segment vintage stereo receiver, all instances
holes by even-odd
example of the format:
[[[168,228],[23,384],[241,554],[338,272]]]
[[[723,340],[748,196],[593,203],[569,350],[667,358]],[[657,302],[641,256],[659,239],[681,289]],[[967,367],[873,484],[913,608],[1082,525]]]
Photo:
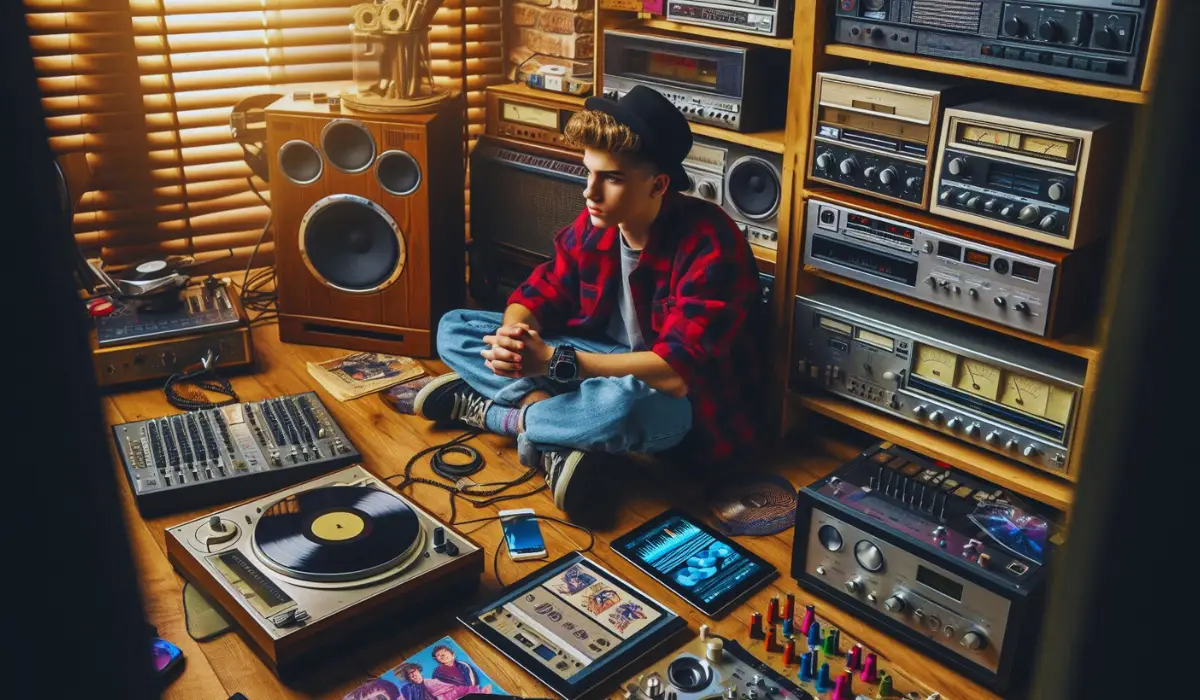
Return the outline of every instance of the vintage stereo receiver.
[[[684,193],[716,203],[735,221],[752,244],[772,249],[777,248],[778,232],[778,213],[782,192],[782,155],[715,140],[694,136],[692,148],[683,164],[690,181]]]
[[[795,298],[793,389],[818,388],[1035,467],[1062,475],[1067,473],[1081,400],[1086,364],[1084,360],[873,296],[848,290]]]
[[[816,268],[938,306],[1040,336],[1058,336],[1080,327],[1094,307],[1100,245],[1076,252],[1040,246],[937,220],[922,213],[893,211],[868,200],[842,195],[826,199],[815,195],[808,200],[805,233],[804,263]]]
[[[1116,198],[1118,149],[1116,130],[1108,121],[1072,116],[984,100],[947,110],[937,161],[936,200],[931,203],[931,212],[1069,249],[1077,248],[1108,231]]]
[[[667,19],[681,23],[706,26],[764,36],[781,37],[790,37],[792,32],[793,0],[667,0],[665,10]]]
[[[616,100],[637,85],[644,85],[658,91],[675,104],[689,121],[745,132],[782,128],[785,118],[786,88],[790,57],[787,51],[772,48],[695,40],[660,33],[618,30],[605,30],[603,95]],[[770,80],[754,79],[750,76],[771,76]]]
[[[980,683],[1002,693],[1030,678],[1045,601],[1047,572],[1062,537],[1050,508],[1017,497],[978,477],[885,442],[869,448],[832,473],[798,492],[791,573],[798,583]]]
[[[1134,85],[1140,80],[1143,54],[1148,43],[1152,0],[1057,0],[1053,2],[994,0],[836,0],[837,23],[835,41],[891,51],[987,64],[1010,69],[1113,84]]]
[[[490,136],[507,138],[567,149],[572,149],[563,132],[568,120],[581,109],[579,101],[558,97],[552,93],[540,92],[528,87],[516,84],[489,86],[486,92],[487,106],[486,133]]]
[[[942,108],[966,97],[966,88],[947,81],[889,69],[868,68],[818,73],[816,83],[810,173],[813,179],[920,208],[927,207],[931,165],[934,159]]]

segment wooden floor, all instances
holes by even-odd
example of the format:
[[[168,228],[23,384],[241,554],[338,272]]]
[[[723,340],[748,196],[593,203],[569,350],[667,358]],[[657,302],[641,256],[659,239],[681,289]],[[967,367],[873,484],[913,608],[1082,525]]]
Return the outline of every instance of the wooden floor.
[[[296,688],[282,685],[234,632],[201,645],[187,636],[182,603],[182,580],[172,569],[165,555],[164,529],[214,509],[144,520],[135,509],[127,482],[121,475],[123,506],[147,615],[162,636],[183,648],[187,666],[162,697],[181,700],[224,700],[237,691],[251,700],[286,698],[339,698],[357,685],[392,668],[410,654],[448,634],[509,694],[548,698],[554,694],[454,622],[454,609],[434,610],[418,623],[398,626],[392,638],[334,655]],[[843,649],[856,640],[880,656],[880,668],[894,674],[898,691],[940,692],[943,698],[993,698],[997,696],[800,589],[790,575],[792,532],[761,538],[739,538],[739,542],[772,562],[782,575],[716,624],[611,552],[610,541],[670,506],[679,505],[707,517],[701,496],[702,488],[685,474],[648,466],[622,485],[625,496],[612,529],[596,533],[595,549],[589,555],[687,617],[692,635],[702,622],[720,634],[737,639],[793,679],[799,667],[784,668],[780,653],[764,654],[760,644],[747,641],[748,622],[752,611],[765,611],[771,595],[796,594],[797,607],[815,603],[819,619],[842,630]],[[305,361],[329,359],[341,353],[335,349],[281,344],[274,325],[254,330],[259,372],[232,379],[236,390],[244,402],[315,389],[364,456],[364,466],[381,476],[399,473],[414,452],[452,437],[452,432],[434,430],[420,418],[398,415],[374,395],[341,404],[322,391],[306,372]],[[816,436],[789,440],[767,464],[744,464],[744,470],[767,469],[780,473],[798,487],[823,475],[867,444]],[[105,418],[112,424],[175,413],[158,388],[110,395],[104,401]],[[475,441],[487,460],[476,480],[508,480],[523,472],[507,439],[488,435]],[[497,522],[461,528],[487,551],[487,563],[477,601],[498,591],[491,555],[502,540]],[[532,496],[479,510],[459,504],[458,519],[465,520],[490,514],[502,508],[530,507],[541,513],[562,517],[545,490]],[[587,544],[587,535],[550,521],[542,524],[551,560]],[[450,517],[446,492],[419,484],[405,493],[442,519]],[[507,584],[533,571],[544,562],[513,562],[501,553],[498,573]],[[420,463],[416,473],[433,478],[427,463]],[[428,365],[434,374],[445,370],[436,361]]]

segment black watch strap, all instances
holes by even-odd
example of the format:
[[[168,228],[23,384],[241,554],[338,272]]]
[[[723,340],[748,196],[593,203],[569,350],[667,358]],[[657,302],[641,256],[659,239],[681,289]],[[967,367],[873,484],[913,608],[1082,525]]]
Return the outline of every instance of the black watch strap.
[[[547,371],[548,377],[554,381],[563,383],[571,381],[578,377],[578,366],[576,350],[572,345],[563,344],[555,347],[552,357],[548,365]]]

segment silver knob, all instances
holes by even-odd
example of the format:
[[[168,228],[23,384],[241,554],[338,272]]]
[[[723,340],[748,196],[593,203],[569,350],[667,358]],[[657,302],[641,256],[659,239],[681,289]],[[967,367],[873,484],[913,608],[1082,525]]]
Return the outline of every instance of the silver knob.
[[[706,650],[705,657],[711,662],[715,663],[720,662],[723,656],[723,639],[716,637],[711,637],[706,644]]]
[[[712,183],[706,181],[701,183],[699,186],[698,191],[701,196],[707,199],[712,198],[716,196],[716,190]]]
[[[847,580],[844,585],[846,591],[852,594],[857,594],[861,589],[861,584],[859,578],[854,578],[856,579]]]
[[[948,164],[948,170],[953,175],[960,175],[964,169],[966,164],[964,158],[955,157],[951,159]]]
[[[943,634],[948,638],[953,638],[956,630],[953,626],[947,625],[943,630]]]
[[[1022,454],[1026,457],[1031,458],[1038,456],[1042,453],[1036,446],[1032,444],[1027,446],[1022,450]]]
[[[1066,195],[1066,189],[1061,183],[1055,182],[1048,187],[1048,196],[1053,201],[1059,201]]]
[[[1027,205],[1021,209],[1018,215],[1018,220],[1022,223],[1027,224],[1031,224],[1035,221],[1037,221],[1040,215],[1040,209],[1035,205]]]
[[[657,677],[651,676],[646,682],[645,686],[647,695],[651,698],[659,698],[662,694],[661,680]]]
[[[1005,218],[1012,218],[1016,211],[1015,205],[1007,204],[1000,209],[1000,215]]]
[[[826,572],[825,568],[822,566],[817,566],[815,570],[818,575],[820,575],[824,576]]]
[[[956,430],[962,425],[963,421],[958,417],[953,417],[946,423],[946,427],[952,430]]]
[[[912,411],[916,416],[920,417],[926,412],[927,408],[925,405],[918,405],[913,408]]]
[[[869,166],[864,169],[863,174],[865,178],[869,180],[874,178],[875,174],[878,169],[876,166]]]
[[[839,164],[839,169],[842,174],[848,176],[853,174],[857,170],[858,166],[856,159],[852,157],[849,157],[842,160]]]
[[[988,212],[994,212],[999,204],[999,200],[994,198],[990,198],[984,202],[983,209]]]
[[[972,631],[964,635],[960,641],[960,644],[969,650],[974,651],[980,650],[986,647],[987,643],[987,638],[980,633]]]
[[[1005,442],[1005,448],[1009,450],[1013,450],[1020,446],[1017,440],[1011,438]]]
[[[901,613],[905,608],[905,601],[903,597],[898,594],[890,597],[885,601],[884,606],[887,611],[893,613]]]
[[[881,183],[886,186],[890,186],[895,180],[897,176],[897,172],[894,167],[889,166],[880,171],[878,175],[878,178]]]
[[[974,288],[970,288],[968,291],[969,296],[973,298],[978,298],[979,294],[978,290]]]
[[[1029,311],[1029,305],[1025,302],[1021,301],[1014,304],[1013,307],[1014,310],[1020,313],[1025,313]]]
[[[940,526],[936,526],[932,534],[935,539],[939,538],[945,535],[946,531],[946,527],[938,525]]]
[[[934,246],[932,241],[924,241],[922,248],[924,253],[932,254],[934,250]]]
[[[940,421],[944,415],[943,411],[939,410],[935,410],[928,415],[929,420],[936,423]]]
[[[989,444],[996,444],[1001,436],[997,431],[991,431],[985,436],[984,440]]]
[[[966,434],[971,437],[978,437],[981,431],[981,426],[977,423],[973,423],[966,428]]]
[[[925,623],[928,628],[935,631],[941,627],[941,621],[939,617],[935,615],[931,615],[926,619]]]
[[[993,299],[996,306],[1003,308],[1005,307],[1007,302],[1003,297],[998,296]]]
[[[1049,214],[1040,220],[1039,226],[1042,230],[1051,231],[1058,229],[1058,217],[1054,214]]]
[[[823,152],[817,156],[816,161],[818,168],[825,170],[829,169],[833,164],[833,158],[831,153]]]
[[[977,210],[980,206],[981,200],[980,196],[976,195],[969,198],[966,203],[966,208],[973,210]]]
[[[874,592],[867,594],[867,600],[872,603],[875,603],[877,600],[877,596]]]
[[[921,183],[921,177],[911,176],[905,179],[905,187],[910,190],[914,190],[918,189]]]
[[[739,696],[738,691],[737,684],[733,684],[726,690],[725,697],[728,700],[737,700],[738,696]]]

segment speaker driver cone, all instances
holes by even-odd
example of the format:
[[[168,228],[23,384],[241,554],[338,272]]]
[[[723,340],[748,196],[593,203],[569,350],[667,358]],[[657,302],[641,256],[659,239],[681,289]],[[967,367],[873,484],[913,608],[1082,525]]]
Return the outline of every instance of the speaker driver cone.
[[[746,156],[734,162],[728,171],[727,180],[727,195],[730,203],[742,215],[754,220],[767,219],[776,213],[780,202],[781,186],[777,171],[768,161],[752,156]]]
[[[421,172],[419,164],[409,153],[401,150],[390,150],[381,154],[377,160],[376,171],[377,178],[382,188],[391,195],[404,196],[411,194],[419,187],[421,180]]]
[[[374,138],[362,123],[345,119],[330,121],[323,129],[321,135],[321,144],[323,152],[330,163],[343,172],[352,173],[362,172],[369,167],[374,160],[376,149]]]
[[[323,163],[320,155],[314,146],[303,140],[293,140],[285,143],[279,150],[278,159],[280,169],[284,176],[294,183],[300,185],[308,185],[319,179],[323,171]]]
[[[357,293],[370,293],[386,288],[400,276],[405,264],[406,252],[403,235],[394,219],[379,205],[365,198],[348,194],[326,196],[314,204],[303,217],[299,231],[299,246],[303,260],[313,274],[324,283],[342,291]]]

